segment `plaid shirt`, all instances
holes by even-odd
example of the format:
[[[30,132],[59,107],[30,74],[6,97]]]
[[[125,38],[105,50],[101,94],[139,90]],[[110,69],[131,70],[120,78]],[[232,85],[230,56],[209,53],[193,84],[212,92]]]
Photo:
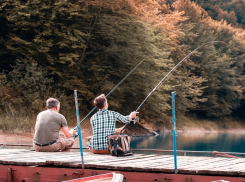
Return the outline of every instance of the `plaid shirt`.
[[[92,147],[95,150],[106,150],[107,148],[108,136],[113,135],[115,131],[115,127],[116,121],[118,121],[126,123],[130,122],[129,117],[130,116],[124,116],[114,111],[109,110],[105,109],[101,109],[91,117],[90,122],[92,126],[93,134],[93,136],[88,145],[88,147]]]

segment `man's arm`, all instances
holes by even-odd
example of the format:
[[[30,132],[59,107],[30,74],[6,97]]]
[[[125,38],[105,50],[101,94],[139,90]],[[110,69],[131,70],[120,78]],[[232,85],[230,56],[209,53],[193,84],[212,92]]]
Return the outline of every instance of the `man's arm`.
[[[116,117],[116,120],[119,121],[126,123],[128,123],[134,119],[139,112],[134,112],[136,111],[132,112],[131,112],[129,116],[124,116],[117,112],[114,112]]]
[[[69,137],[73,136],[76,132],[77,131],[72,129],[69,131],[68,127],[64,126],[66,127],[63,127],[61,128],[65,136],[65,137]]]

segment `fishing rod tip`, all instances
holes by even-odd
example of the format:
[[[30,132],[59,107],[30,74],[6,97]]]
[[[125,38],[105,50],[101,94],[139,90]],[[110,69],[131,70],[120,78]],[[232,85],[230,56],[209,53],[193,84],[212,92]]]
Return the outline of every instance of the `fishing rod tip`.
[[[221,43],[226,44],[224,41],[220,41]]]

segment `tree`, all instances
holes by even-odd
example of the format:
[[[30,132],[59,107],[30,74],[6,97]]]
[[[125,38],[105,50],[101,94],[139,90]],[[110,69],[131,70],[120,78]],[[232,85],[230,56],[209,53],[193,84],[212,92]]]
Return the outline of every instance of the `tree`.
[[[5,110],[9,110],[6,108],[11,108],[11,112],[12,112],[16,115],[24,114],[21,111],[25,111],[29,110],[30,114],[36,114],[46,106],[42,101],[49,97],[52,93],[52,87],[53,80],[45,77],[45,72],[43,73],[41,69],[40,69],[35,61],[31,61],[31,63],[25,60],[26,64],[24,65],[17,62],[16,66],[13,67],[13,70],[4,77],[2,77],[0,81],[1,91],[0,95],[1,103],[2,108],[6,107]],[[19,108],[23,109],[19,112]]]
[[[6,9],[10,8],[12,7],[7,6],[3,6],[3,2],[1,2],[0,5],[0,72],[4,71],[2,70],[6,70],[9,68],[9,64],[12,63],[13,63],[13,59],[11,55],[11,51],[5,46],[5,44],[9,38],[7,35],[10,30],[12,25],[7,21],[6,16]]]
[[[196,53],[192,58],[191,64],[187,65],[187,67],[194,75],[202,77],[208,81],[202,83],[202,86],[205,87],[204,91],[203,98],[207,98],[207,102],[200,103],[200,107],[192,110],[199,110],[207,116],[212,116],[217,117],[229,115],[233,109],[237,108],[240,104],[239,102],[242,97],[242,93],[237,91],[240,86],[239,80],[242,75],[242,67],[240,63],[244,54],[244,50],[242,47],[242,43],[234,32],[237,31],[225,22],[218,22],[205,15],[205,16],[202,15],[204,10],[192,2],[185,0],[181,0],[176,2],[173,6],[180,11],[184,11],[188,17],[195,17],[195,21],[189,18],[188,23],[192,24],[192,28],[191,33],[188,33],[186,37],[183,37],[186,43],[186,39],[193,49],[203,43],[213,40],[222,40],[228,43],[226,47],[220,47],[220,45],[214,45],[206,47]],[[235,50],[236,48],[240,49],[238,55]],[[237,46],[233,45],[237,43]],[[232,55],[233,53],[237,56]]]

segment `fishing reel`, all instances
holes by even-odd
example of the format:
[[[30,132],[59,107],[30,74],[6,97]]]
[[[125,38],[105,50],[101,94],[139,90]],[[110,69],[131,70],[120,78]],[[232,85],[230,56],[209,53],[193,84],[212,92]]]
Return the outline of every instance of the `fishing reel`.
[[[78,135],[80,134],[76,133],[73,135],[73,139],[75,139],[77,136],[78,138]]]
[[[136,116],[133,121],[135,125],[139,120],[139,117],[137,116]]]

